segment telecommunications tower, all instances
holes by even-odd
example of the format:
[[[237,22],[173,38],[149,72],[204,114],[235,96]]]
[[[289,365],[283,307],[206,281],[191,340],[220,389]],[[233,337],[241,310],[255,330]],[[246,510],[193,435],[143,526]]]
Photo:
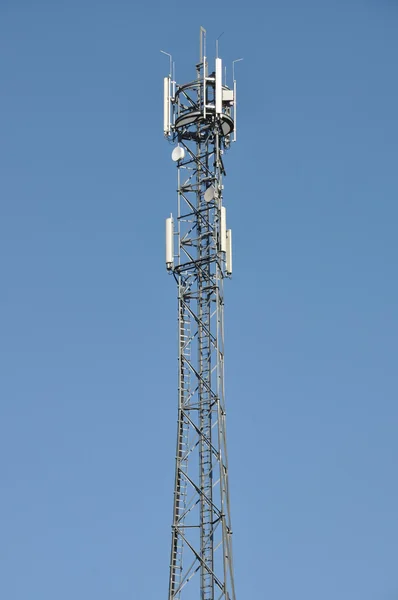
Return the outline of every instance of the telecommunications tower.
[[[224,394],[224,280],[232,275],[232,231],[226,227],[226,211],[223,201],[224,154],[236,137],[236,80],[231,88],[227,86],[217,46],[214,68],[209,66],[206,56],[206,31],[200,28],[200,59],[196,67],[196,79],[181,86],[175,82],[173,61],[170,55],[170,73],[164,80],[164,135],[174,146],[171,156],[177,167],[177,216],[166,218],[166,267],[176,280],[178,293],[178,420],[169,587],[168,600],[235,600],[230,507],[228,484],[228,470]]]

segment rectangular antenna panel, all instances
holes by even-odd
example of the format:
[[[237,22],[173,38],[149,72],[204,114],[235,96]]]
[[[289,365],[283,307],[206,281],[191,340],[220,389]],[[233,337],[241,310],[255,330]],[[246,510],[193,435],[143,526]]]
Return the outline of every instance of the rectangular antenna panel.
[[[220,219],[220,246],[221,252],[226,252],[227,247],[226,226],[226,209],[223,205],[221,208]]]
[[[164,134],[170,133],[170,77],[165,77],[164,80]]]
[[[231,276],[232,272],[232,232],[230,228],[226,233],[226,240],[227,244],[226,253],[226,274]]]
[[[222,111],[222,59],[216,57],[215,62],[215,97],[216,113],[221,115]]]
[[[234,134],[233,141],[236,142],[237,134],[237,103],[236,92],[237,94],[236,85],[236,80],[234,80],[233,85],[233,94],[234,110],[233,114],[234,120]]]
[[[166,219],[166,265],[168,270],[172,269],[174,262],[174,234],[173,219],[174,218],[170,217]]]

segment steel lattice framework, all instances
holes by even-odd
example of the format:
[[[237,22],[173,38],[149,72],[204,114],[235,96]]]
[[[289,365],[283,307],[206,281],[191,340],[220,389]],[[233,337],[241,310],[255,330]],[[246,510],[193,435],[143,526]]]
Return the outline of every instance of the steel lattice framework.
[[[231,275],[231,232],[226,230],[223,203],[224,152],[229,147],[234,127],[235,98],[232,90],[219,81],[221,60],[217,58],[215,72],[208,75],[208,65],[203,50],[203,29],[201,35],[201,59],[196,68],[196,80],[184,85],[176,85],[171,76],[165,79],[165,136],[177,146],[172,153],[177,165],[178,189],[177,218],[166,221],[166,260],[168,270],[173,274],[178,286],[178,362],[179,366],[177,439],[169,591],[168,599],[235,600],[232,549],[224,389],[224,279]]]

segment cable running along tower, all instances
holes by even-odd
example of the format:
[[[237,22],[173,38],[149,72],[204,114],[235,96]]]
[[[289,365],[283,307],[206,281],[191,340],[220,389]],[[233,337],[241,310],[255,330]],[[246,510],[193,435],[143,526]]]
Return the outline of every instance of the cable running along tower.
[[[232,234],[226,227],[226,211],[223,201],[224,154],[236,137],[236,81],[231,88],[227,86],[217,48],[214,69],[209,67],[206,56],[206,31],[200,28],[200,60],[196,67],[196,80],[179,86],[174,79],[174,64],[170,54],[170,75],[164,78],[164,135],[173,145],[172,158],[177,167],[177,216],[166,218],[166,267],[176,280],[178,292],[178,418],[173,516],[168,600],[236,600],[233,569],[224,394],[224,280],[232,275]]]

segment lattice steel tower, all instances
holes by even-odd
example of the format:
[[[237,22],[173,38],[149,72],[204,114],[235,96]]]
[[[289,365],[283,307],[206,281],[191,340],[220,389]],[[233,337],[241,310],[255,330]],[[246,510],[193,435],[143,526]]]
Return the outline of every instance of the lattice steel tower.
[[[178,424],[169,588],[168,600],[235,600],[232,552],[224,393],[224,280],[232,274],[231,231],[226,229],[226,212],[223,202],[224,153],[236,138],[236,81],[230,89],[223,78],[222,62],[216,50],[215,67],[210,73],[206,55],[206,31],[200,28],[200,60],[196,67],[196,80],[180,86],[174,80],[174,65],[170,54],[170,75],[164,79],[164,135],[174,146],[172,157],[177,166],[177,218],[170,216],[166,221],[166,266],[178,284],[178,357],[179,373],[178,396]]]

